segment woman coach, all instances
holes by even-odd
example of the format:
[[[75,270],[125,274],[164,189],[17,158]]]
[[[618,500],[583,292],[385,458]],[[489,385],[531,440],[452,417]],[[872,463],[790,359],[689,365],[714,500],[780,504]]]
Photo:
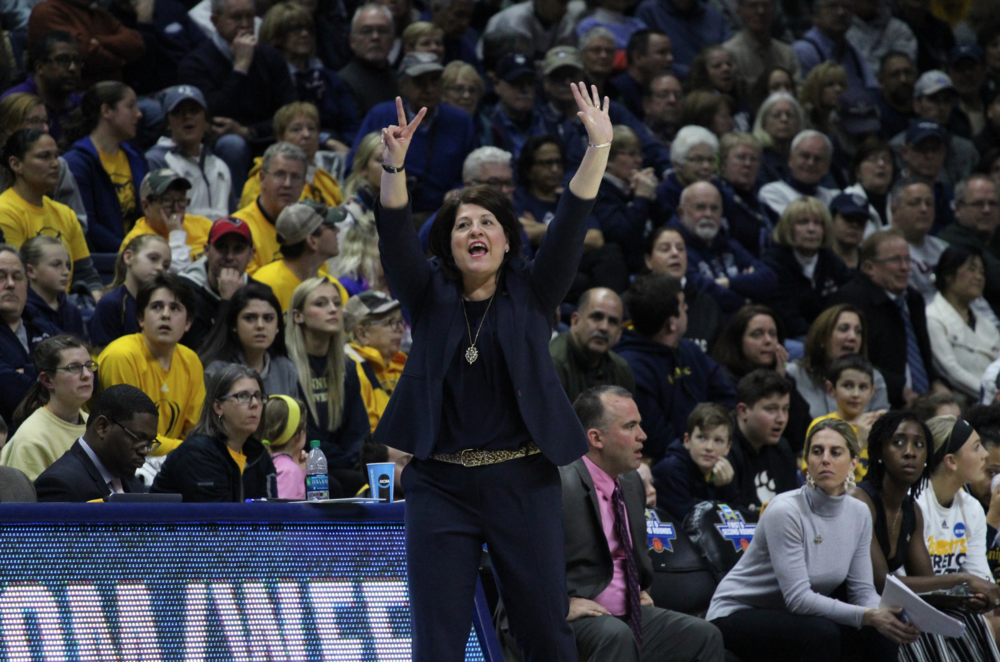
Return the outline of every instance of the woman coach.
[[[413,343],[407,364],[374,435],[381,443],[415,455],[400,479],[406,494],[406,538],[414,660],[440,662],[464,659],[482,545],[486,542],[509,615],[511,630],[527,660],[576,662],[576,651],[567,616],[561,489],[557,465],[569,464],[587,451],[586,437],[558,381],[548,349],[551,315],[571,286],[582,255],[587,221],[605,169],[612,133],[607,102],[581,84],[571,84],[590,145],[560,204],[533,262],[521,258],[519,224],[508,198],[484,185],[465,188],[439,210],[429,238],[434,259],[426,260],[413,227],[406,184],[405,157],[412,137],[427,112],[423,108],[409,123],[401,100],[397,99],[399,125],[385,128],[382,183],[376,217],[385,275],[392,291],[411,316]]]

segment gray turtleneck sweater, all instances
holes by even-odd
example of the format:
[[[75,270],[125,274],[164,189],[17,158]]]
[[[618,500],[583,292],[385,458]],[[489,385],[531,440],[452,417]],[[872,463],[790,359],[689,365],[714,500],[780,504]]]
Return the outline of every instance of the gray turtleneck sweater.
[[[874,587],[870,552],[872,525],[870,512],[862,502],[847,496],[831,497],[821,490],[804,487],[778,495],[768,505],[756,528],[755,536],[741,559],[717,587],[706,618],[711,621],[745,609],[781,609],[795,614],[826,617],[837,623],[860,628],[865,609],[877,607],[880,599]],[[846,578],[849,603],[828,597]]]

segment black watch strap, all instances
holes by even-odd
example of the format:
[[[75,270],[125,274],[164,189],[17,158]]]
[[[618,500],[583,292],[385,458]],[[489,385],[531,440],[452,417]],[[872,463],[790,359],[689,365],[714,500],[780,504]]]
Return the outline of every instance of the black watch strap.
[[[382,165],[383,170],[389,173],[394,174],[404,171],[404,166],[395,167],[384,163]]]

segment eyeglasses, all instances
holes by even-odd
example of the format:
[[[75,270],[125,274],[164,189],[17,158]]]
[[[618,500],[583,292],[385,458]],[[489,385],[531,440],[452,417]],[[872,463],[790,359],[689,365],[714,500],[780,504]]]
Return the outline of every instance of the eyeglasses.
[[[242,391],[234,394],[230,394],[220,397],[218,401],[234,400],[240,404],[247,404],[251,402],[255,399],[262,404],[264,395],[259,391]]]
[[[180,209],[185,208],[191,204],[191,198],[160,198],[158,201],[161,206],[168,209]]]
[[[79,69],[83,67],[83,59],[78,55],[60,54],[49,58],[48,61],[56,64],[62,67],[68,68],[72,65],[76,65]]]
[[[369,325],[374,326],[380,326],[388,328],[401,330],[405,328],[405,323],[404,319],[400,317],[401,318],[387,318],[379,320],[373,320],[369,322]]]
[[[65,366],[59,366],[55,368],[56,371],[63,370],[71,374],[79,376],[83,374],[84,368],[92,373],[96,372],[98,365],[96,362],[91,360],[83,363],[72,363]]]
[[[963,201],[958,203],[962,206],[969,207],[980,211],[983,211],[989,208],[998,206],[998,202],[995,200],[977,200],[979,201],[967,202]]]
[[[301,174],[287,172],[285,171],[269,172],[265,170],[265,173],[279,182],[288,182],[292,184],[305,181],[305,176]]]
[[[686,158],[685,163],[688,163],[698,165],[714,165],[716,161],[716,156],[690,156]]]
[[[119,427],[131,438],[136,449],[147,453],[154,453],[162,444],[155,439],[144,439],[111,417],[107,419]]]

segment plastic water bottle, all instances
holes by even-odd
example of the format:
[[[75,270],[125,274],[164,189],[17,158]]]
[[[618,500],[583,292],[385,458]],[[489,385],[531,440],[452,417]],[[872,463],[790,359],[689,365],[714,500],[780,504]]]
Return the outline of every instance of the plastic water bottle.
[[[329,499],[329,485],[327,459],[321,449],[319,440],[312,440],[310,444],[311,449],[307,456],[306,473],[306,496],[309,501]]]

